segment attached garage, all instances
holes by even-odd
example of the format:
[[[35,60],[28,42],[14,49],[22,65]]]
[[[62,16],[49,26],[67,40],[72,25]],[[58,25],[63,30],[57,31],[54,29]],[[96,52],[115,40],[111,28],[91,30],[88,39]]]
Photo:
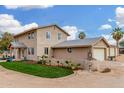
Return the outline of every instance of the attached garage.
[[[105,54],[106,56],[105,51],[105,49],[103,48],[97,48],[93,50],[94,55],[93,53],[94,58],[100,61],[106,60],[105,59]]]
[[[107,59],[107,48],[109,48],[109,45],[106,40],[102,37],[99,37],[95,38],[89,38],[77,40],[73,40],[65,41],[56,45],[53,48],[52,46],[53,50],[53,57],[56,58],[69,59],[67,58],[74,59],[78,59],[82,60],[87,59],[95,59],[101,61],[103,61]],[[71,52],[66,51],[69,49],[71,49]]]

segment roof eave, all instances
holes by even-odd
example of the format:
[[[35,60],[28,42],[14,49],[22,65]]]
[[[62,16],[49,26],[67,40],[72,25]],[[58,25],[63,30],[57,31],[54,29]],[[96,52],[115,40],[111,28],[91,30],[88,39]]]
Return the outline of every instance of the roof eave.
[[[58,46],[54,46],[51,48],[72,48],[85,47],[91,47],[93,45],[76,45],[78,46],[74,45],[76,46],[60,46],[56,47]]]
[[[53,25],[43,26],[34,28],[27,30],[24,31],[18,34],[14,35],[14,38],[24,34],[27,33],[31,31],[36,31],[38,29],[44,28],[48,27],[55,26],[65,33],[68,37],[69,36],[71,35],[57,25],[55,24],[51,24]]]

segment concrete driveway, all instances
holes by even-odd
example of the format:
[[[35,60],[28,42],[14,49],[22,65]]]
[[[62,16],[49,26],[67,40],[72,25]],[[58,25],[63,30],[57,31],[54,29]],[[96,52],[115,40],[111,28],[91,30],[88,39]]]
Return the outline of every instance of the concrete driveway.
[[[24,88],[40,88],[45,87],[50,88],[48,87],[57,88],[57,87],[64,88],[62,87],[66,88],[75,87],[81,88],[86,87],[124,87],[124,66],[120,66],[115,69],[111,70],[113,71],[109,73],[104,73],[95,72],[91,73],[87,71],[79,71],[74,74],[63,78],[51,79],[38,77],[22,73],[9,70],[6,69],[0,66],[0,87],[8,87],[17,88],[15,87]]]

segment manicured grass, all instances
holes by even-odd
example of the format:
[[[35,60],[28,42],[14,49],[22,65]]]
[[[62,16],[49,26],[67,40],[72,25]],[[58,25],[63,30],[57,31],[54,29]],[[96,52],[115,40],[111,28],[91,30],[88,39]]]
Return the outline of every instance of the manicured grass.
[[[68,75],[73,74],[73,71],[70,69],[59,67],[48,66],[44,65],[34,64],[28,64],[24,62],[1,62],[0,65],[1,65],[6,68],[12,70],[28,74],[42,77],[51,78],[56,78],[63,77]]]

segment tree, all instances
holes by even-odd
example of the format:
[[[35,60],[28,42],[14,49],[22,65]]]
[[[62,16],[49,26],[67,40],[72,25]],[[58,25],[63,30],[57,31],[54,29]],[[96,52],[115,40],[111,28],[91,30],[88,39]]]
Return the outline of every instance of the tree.
[[[121,41],[120,41],[119,45],[124,47],[124,40],[123,40]]]
[[[79,38],[82,39],[83,39],[87,36],[86,35],[84,32],[80,32],[79,34]]]
[[[2,37],[0,43],[0,48],[2,51],[7,50],[9,45],[13,40],[13,35],[7,32],[6,32],[2,34]]]
[[[121,28],[117,27],[118,28],[113,29],[112,35],[113,39],[117,40],[116,41],[117,51],[117,56],[119,53],[119,40],[123,38],[123,35],[124,33]]]

